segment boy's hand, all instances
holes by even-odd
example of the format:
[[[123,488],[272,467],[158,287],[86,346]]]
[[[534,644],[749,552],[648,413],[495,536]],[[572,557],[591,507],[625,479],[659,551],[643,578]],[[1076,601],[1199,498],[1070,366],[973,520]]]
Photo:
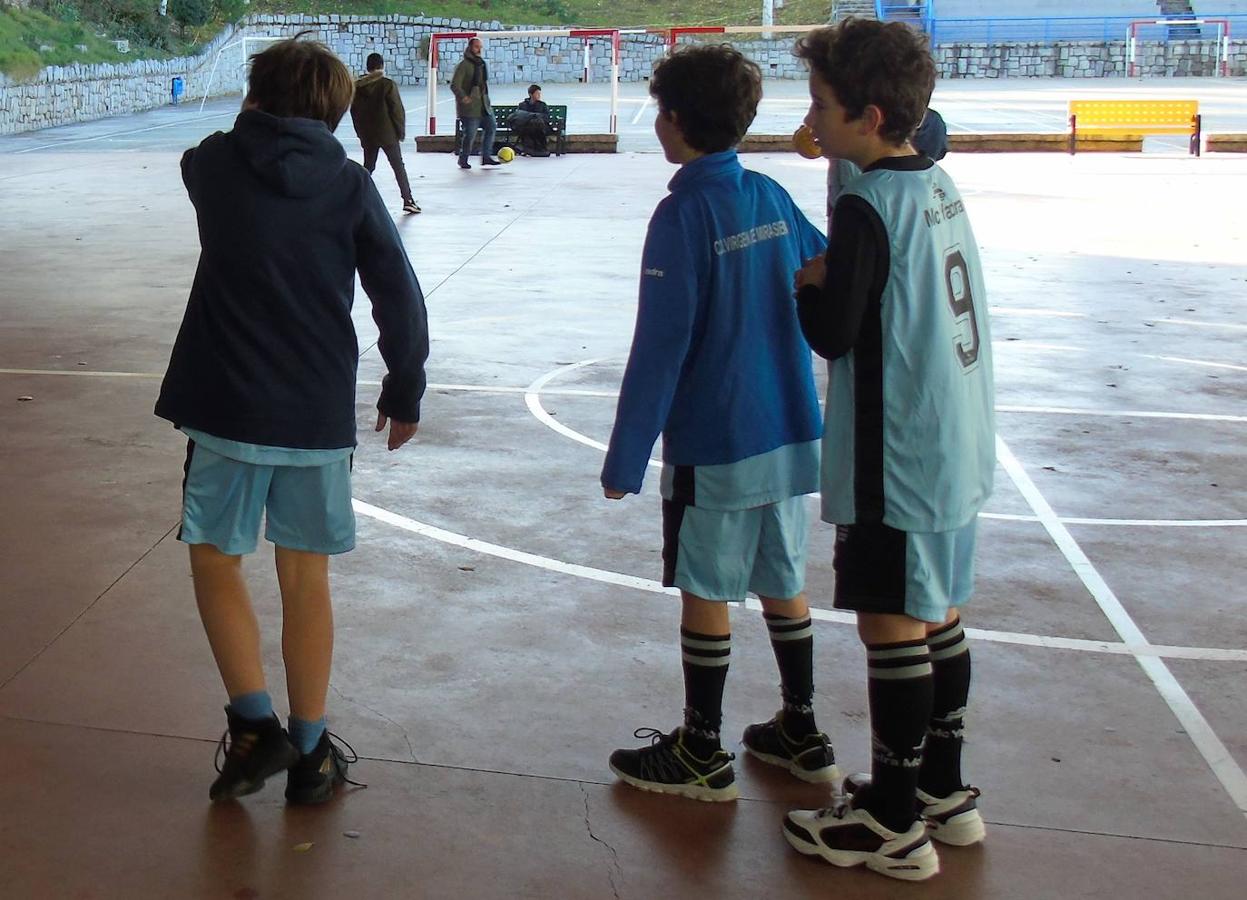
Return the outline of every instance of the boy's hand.
[[[610,500],[618,500],[624,498],[627,494],[627,492],[604,487],[603,489],[604,497]]]
[[[384,414],[379,412],[374,431],[379,432],[384,430],[386,423],[390,421],[390,429],[387,442],[387,448],[391,451],[398,449],[410,440],[416,433],[418,429],[418,423],[408,422],[401,422],[397,420],[388,420]]]
[[[794,274],[794,290],[798,291],[809,283],[822,288],[826,278],[826,265],[824,257],[819,256],[806,261],[803,267]]]

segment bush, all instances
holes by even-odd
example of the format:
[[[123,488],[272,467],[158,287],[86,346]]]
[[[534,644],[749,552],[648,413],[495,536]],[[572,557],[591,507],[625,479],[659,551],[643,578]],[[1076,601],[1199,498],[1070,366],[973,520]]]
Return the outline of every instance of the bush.
[[[247,5],[246,0],[214,0],[213,4],[218,17],[227,23],[235,23],[244,17],[247,11]]]

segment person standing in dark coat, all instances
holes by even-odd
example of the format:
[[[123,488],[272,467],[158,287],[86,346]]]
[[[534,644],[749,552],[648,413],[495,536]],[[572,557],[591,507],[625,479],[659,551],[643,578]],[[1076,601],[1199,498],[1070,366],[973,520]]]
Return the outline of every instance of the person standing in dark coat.
[[[403,199],[403,211],[407,213],[420,213],[421,209],[413,197],[401,153],[401,143],[405,136],[405,111],[397,85],[384,75],[384,59],[379,53],[371,53],[366,60],[367,74],[355,81],[355,91],[350,110],[353,124],[363,148],[363,164],[370,174],[374,172],[379,151],[384,152],[394,172]]]
[[[492,156],[496,126],[489,96],[488,69],[481,55],[483,44],[479,38],[471,38],[469,42],[462,61],[458,64],[452,76],[451,87],[455,97],[457,114],[462,123],[462,141],[457,162],[462,169],[471,169],[468,161],[478,130],[483,129],[481,148],[481,166],[500,165],[499,161]]]

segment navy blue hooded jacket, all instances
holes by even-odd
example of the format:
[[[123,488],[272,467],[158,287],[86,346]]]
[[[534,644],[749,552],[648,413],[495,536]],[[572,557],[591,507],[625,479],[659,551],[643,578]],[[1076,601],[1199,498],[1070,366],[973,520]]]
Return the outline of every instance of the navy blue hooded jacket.
[[[201,253],[189,300],[155,410],[158,417],[221,437],[252,444],[311,449],[347,448],[355,445],[355,392],[358,346],[351,315],[356,270],[370,299],[380,334],[379,349],[388,370],[377,408],[395,421],[417,422],[425,384],[424,365],[428,352],[427,319],[422,293],[395,227],[366,170],[350,159],[323,121],[276,117],[252,110],[240,113],[231,132],[213,134],[182,158],[182,177],[197,214]]]

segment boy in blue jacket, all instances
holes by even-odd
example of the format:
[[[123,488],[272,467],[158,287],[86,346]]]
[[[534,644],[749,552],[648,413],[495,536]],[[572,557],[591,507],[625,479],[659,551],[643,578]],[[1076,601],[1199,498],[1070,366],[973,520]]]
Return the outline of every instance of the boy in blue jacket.
[[[354,85],[346,67],[322,44],[294,39],[275,44],[253,58],[248,96],[231,132],[214,134],[182,158],[183,179],[197,215],[202,250],[191,293],[155,410],[189,437],[180,539],[190,545],[190,560],[199,612],[226,689],[229,748],[209,798],[219,801],[256,792],[271,775],[288,770],[286,799],[293,804],[326,802],[346,776],[348,760],[326,734],[325,708],[334,644],[327,557],[353,549],[355,536],[349,471],[355,442],[355,392],[358,346],[351,316],[356,271],[371,301],[387,372],[378,404],[377,432],[390,420],[389,450],[397,449],[416,433],[428,346],[424,298],[391,219],[366,169],[348,159],[332,133],[350,105]],[[274,548],[283,609],[282,649],[290,704],[289,734],[275,716],[263,669],[258,625],[241,571],[242,555],[254,552],[262,516]]]
[[[823,252],[825,239],[775,181],[741,167],[735,148],[754,118],[761,95],[760,70],[726,45],[683,48],[656,66],[649,84],[659,108],[655,128],[668,161],[682,165],[651,219],[643,257],[636,328],[601,481],[607,499],[639,492],[654,441],[663,434],[662,493],[664,585],[680,587],[683,607],[680,633],[685,687],[684,724],[667,734],[650,728],[636,732],[652,744],[611,754],[610,767],[623,782],[642,789],[718,802],[738,797],[731,754],[721,747],[722,698],[730,654],[729,602],[743,602],[749,590],[760,596],[782,680],[782,708],[772,720],[747,727],[743,740],[746,751],[809,782],[829,782],[837,776],[830,741],[816,726],[813,708],[813,630],[803,591],[807,525],[803,496],[817,489],[821,424],[808,347],[801,334],[791,295],[792,265]]]

